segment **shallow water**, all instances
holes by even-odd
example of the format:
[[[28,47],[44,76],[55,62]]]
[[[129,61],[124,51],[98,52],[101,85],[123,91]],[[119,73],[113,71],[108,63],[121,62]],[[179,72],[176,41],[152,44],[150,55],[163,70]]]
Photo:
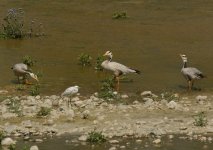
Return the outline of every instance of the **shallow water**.
[[[63,136],[61,137],[55,137],[52,139],[48,139],[46,140],[42,143],[35,143],[19,141],[16,148],[20,149],[24,147],[28,147],[34,145],[38,145],[39,149],[46,150],[60,150],[58,149],[65,150],[71,150],[69,149],[76,150],[81,150],[79,149],[88,150],[99,150],[108,149],[113,146],[117,147],[118,149],[122,149],[120,146],[125,146],[125,148],[124,149],[129,150],[181,150],[200,150],[204,149],[207,150],[211,150],[213,145],[213,143],[209,142],[203,142],[195,140],[186,140],[178,138],[181,136],[175,136],[175,138],[171,140],[166,137],[162,137],[162,143],[160,144],[154,144],[152,143],[153,139],[143,138],[142,137],[142,142],[136,142],[137,139],[133,138],[120,139],[116,139],[119,141],[119,144],[111,144],[108,142],[106,142],[102,144],[91,144],[84,142],[80,142],[76,141],[77,137],[69,136]]]
[[[97,91],[99,88],[100,81],[111,74],[94,71],[94,66],[86,68],[79,67],[77,59],[78,55],[83,52],[90,54],[93,58],[93,65],[97,56],[102,54],[107,50],[111,50],[114,56],[114,60],[135,68],[140,69],[143,75],[128,75],[128,78],[133,79],[133,83],[121,83],[121,91],[128,92],[134,92],[140,90],[151,90],[156,92],[164,90],[183,91],[186,83],[179,71],[183,65],[178,53],[185,53],[188,57],[190,64],[199,68],[209,77],[196,85],[204,91],[212,90],[213,72],[211,64],[213,64],[212,53],[213,41],[213,0],[189,0],[185,1],[181,0],[103,0],[62,0],[58,1],[46,0],[17,0],[11,1],[5,0],[1,0],[0,7],[0,18],[3,18],[8,8],[23,8],[25,11],[26,20],[36,19],[40,21],[44,24],[46,37],[18,40],[0,40],[0,86],[12,85],[15,79],[10,67],[15,63],[19,62],[24,55],[30,55],[38,61],[37,66],[33,69],[43,72],[43,76],[41,80],[43,93],[53,94],[59,94],[67,87],[71,85],[77,84],[81,87],[81,93],[88,93]],[[112,20],[112,14],[119,11],[126,11],[128,19],[118,20]]]

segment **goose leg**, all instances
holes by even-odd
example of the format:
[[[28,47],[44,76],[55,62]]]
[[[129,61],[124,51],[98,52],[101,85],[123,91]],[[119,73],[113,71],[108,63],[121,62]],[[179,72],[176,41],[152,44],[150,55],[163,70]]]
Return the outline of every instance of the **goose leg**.
[[[193,79],[191,82],[191,87],[193,90],[194,81]]]
[[[188,91],[191,91],[192,85],[192,83],[189,79],[188,84]]]
[[[119,83],[120,85],[119,77],[116,77],[117,82],[116,89],[118,92],[119,90]]]
[[[19,85],[20,83],[20,79],[18,75],[17,77]]]

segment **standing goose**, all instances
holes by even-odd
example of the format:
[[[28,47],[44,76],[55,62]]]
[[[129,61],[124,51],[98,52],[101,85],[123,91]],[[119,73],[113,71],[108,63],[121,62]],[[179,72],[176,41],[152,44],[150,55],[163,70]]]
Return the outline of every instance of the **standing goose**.
[[[198,68],[191,67],[187,67],[187,59],[186,55],[182,54],[180,54],[180,58],[181,57],[183,62],[183,66],[181,70],[181,72],[188,82],[188,88],[190,92],[192,88],[195,80],[197,80],[201,79],[205,77],[202,72],[197,69]]]
[[[140,74],[140,71],[135,69],[130,68],[122,64],[115,62],[112,61],[112,59],[113,55],[111,51],[107,51],[103,56],[107,56],[108,58],[107,60],[103,61],[101,65],[104,69],[109,70],[113,72],[117,81],[117,90],[119,90],[119,76],[123,75],[121,74],[135,73]]]
[[[11,68],[16,76],[17,76],[19,84],[20,82],[20,77],[22,77],[23,81],[24,79],[25,84],[30,84],[27,79],[27,75],[28,75],[32,78],[36,80],[38,83],[38,78],[35,74],[31,72],[27,65],[23,63],[19,63],[17,64],[16,64]]]

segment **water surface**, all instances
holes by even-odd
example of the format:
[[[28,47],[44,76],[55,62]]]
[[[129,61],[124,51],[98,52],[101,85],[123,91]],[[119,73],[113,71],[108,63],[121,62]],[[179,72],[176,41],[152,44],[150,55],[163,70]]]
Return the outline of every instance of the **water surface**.
[[[114,56],[113,60],[141,70],[142,75],[128,75],[128,78],[133,79],[133,83],[121,83],[121,91],[126,92],[134,92],[140,90],[146,90],[161,91],[166,89],[176,91],[184,91],[185,81],[180,73],[182,62],[178,53],[185,53],[188,57],[190,65],[197,67],[209,77],[196,85],[205,91],[212,90],[213,72],[212,67],[213,61],[212,57],[213,37],[213,0],[186,0],[119,0],[62,0],[58,1],[48,0],[15,0],[11,1],[5,0],[1,0],[0,7],[0,18],[3,18],[8,8],[17,8],[21,7],[25,10],[26,22],[32,19],[36,19],[44,24],[46,37],[18,40],[0,40],[0,86],[12,85],[15,78],[10,68],[14,63],[18,63],[24,55],[30,55],[38,61],[36,68],[33,69],[44,72],[41,81],[43,89],[43,93],[54,94],[59,94],[67,87],[71,85],[78,84],[81,88],[81,93],[91,93],[99,90],[100,81],[111,74],[94,71],[93,67],[83,68],[77,64],[77,58],[81,52],[90,54],[93,58],[93,65],[97,56],[102,54],[107,50],[111,50]],[[126,11],[128,19],[116,20],[111,19],[114,12]]]

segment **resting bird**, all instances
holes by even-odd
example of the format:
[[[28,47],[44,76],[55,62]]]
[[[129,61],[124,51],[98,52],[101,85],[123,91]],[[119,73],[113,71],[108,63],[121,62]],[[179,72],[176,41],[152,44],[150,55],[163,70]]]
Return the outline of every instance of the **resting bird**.
[[[72,86],[66,89],[61,95],[63,97],[64,96],[68,96],[69,97],[73,96],[78,93],[80,87],[76,85],[77,86]],[[68,102],[68,107],[71,103],[71,98]]]
[[[103,56],[108,56],[108,59],[104,61],[103,61],[101,65],[104,69],[109,70],[113,72],[115,77],[117,81],[117,92],[119,89],[119,76],[123,75],[121,74],[135,73],[140,74],[140,71],[135,69],[130,68],[122,64],[115,62],[112,61],[112,59],[113,55],[111,51],[107,51]]]
[[[192,67],[187,67],[187,59],[186,55],[182,54],[180,54],[180,58],[181,57],[183,62],[183,66],[181,70],[181,72],[188,82],[188,88],[190,92],[192,88],[195,80],[197,80],[201,79],[205,77],[205,75],[203,75],[203,73],[196,68]]]
[[[19,64],[16,64],[11,68],[16,76],[17,76],[19,84],[20,82],[20,77],[22,77],[22,80],[23,78],[25,84],[30,84],[27,79],[27,75],[28,75],[32,78],[36,80],[38,83],[38,78],[35,74],[31,72],[27,65],[22,63],[17,63]]]

